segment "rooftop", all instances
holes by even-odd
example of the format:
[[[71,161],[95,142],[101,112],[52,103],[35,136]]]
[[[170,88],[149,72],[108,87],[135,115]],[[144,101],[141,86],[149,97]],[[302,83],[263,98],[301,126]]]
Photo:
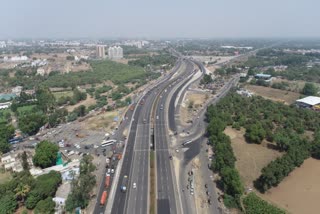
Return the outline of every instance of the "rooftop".
[[[297,102],[304,103],[309,105],[313,105],[311,106],[315,105],[320,104],[320,97],[310,96],[297,100]]]

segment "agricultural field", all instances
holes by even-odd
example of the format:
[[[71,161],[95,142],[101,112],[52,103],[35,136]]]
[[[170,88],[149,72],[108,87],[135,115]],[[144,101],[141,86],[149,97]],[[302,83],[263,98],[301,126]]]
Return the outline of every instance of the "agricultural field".
[[[293,214],[311,214],[318,213],[319,211],[320,185],[319,181],[320,175],[320,161],[312,158],[307,158],[304,162],[300,167],[291,172],[289,176],[284,179],[277,187],[272,188],[264,194],[260,194],[261,197],[287,210]]]
[[[300,93],[293,92],[277,89],[272,88],[268,87],[252,85],[247,85],[245,88],[256,95],[258,95],[271,100],[284,103],[285,104],[289,105],[293,103],[302,96]]]
[[[241,179],[244,184],[245,188],[253,188],[253,181],[259,177],[261,173],[261,169],[267,165],[273,160],[281,156],[281,153],[275,150],[269,148],[267,146],[271,144],[265,140],[264,140],[261,145],[247,143],[244,136],[245,131],[242,127],[239,131],[228,126],[224,131],[225,134],[230,137],[231,141],[231,145],[236,158],[236,168],[239,172]]]

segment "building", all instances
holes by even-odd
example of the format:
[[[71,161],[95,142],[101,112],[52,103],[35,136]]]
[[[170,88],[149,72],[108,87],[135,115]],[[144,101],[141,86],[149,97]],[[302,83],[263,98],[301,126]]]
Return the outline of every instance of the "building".
[[[270,80],[272,76],[268,74],[256,74],[255,77],[257,79]]]
[[[320,97],[310,96],[297,100],[296,101],[296,105],[301,108],[307,108],[316,110],[320,110]]]
[[[22,86],[17,86],[13,88],[11,89],[13,90],[11,90],[13,94],[16,94],[16,96],[20,96],[21,93],[23,88]]]
[[[0,103],[0,110],[4,109],[8,109],[11,105],[13,103],[9,102],[3,102],[5,103]]]
[[[96,53],[98,58],[105,58],[105,46],[103,45],[97,45],[96,48]]]
[[[15,153],[8,153],[3,155],[0,160],[2,160],[1,161],[0,165],[6,170],[11,170],[14,172],[19,172],[23,171],[22,162],[21,158],[20,157],[22,153],[22,151]],[[27,151],[26,150],[28,158],[27,159],[29,166],[31,167],[33,166],[32,157],[33,156],[31,152]]]
[[[119,59],[123,58],[123,49],[119,46],[112,46],[114,47],[109,47],[108,50],[108,55],[109,59]]]
[[[0,48],[6,48],[6,44],[5,41],[0,41]]]

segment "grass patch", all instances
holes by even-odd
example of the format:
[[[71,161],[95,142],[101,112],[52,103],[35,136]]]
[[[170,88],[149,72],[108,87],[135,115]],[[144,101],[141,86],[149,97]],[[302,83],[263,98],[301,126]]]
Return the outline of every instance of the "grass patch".
[[[6,183],[6,182],[10,181],[12,177],[10,173],[9,172],[1,171],[0,169],[0,184]]]
[[[62,97],[72,97],[73,95],[73,91],[60,91],[58,92],[54,92],[53,94],[56,100],[57,100]]]
[[[155,153],[156,152],[152,151],[150,153],[150,212],[148,213],[153,214],[157,213],[156,212],[156,201],[155,178],[156,174],[155,169]]]
[[[249,195],[244,198],[243,202],[245,210],[245,213],[250,214],[262,213],[269,214],[285,214],[286,212],[268,203],[260,198],[254,193],[250,193]]]
[[[37,105],[28,105],[26,106],[18,107],[17,111],[19,115],[23,115],[33,111],[33,108]]]

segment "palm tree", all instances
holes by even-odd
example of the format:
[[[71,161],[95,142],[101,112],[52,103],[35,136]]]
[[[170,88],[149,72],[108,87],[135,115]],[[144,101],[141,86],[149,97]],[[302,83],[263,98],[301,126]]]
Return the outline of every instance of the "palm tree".
[[[16,189],[14,190],[16,194],[15,194],[17,198],[21,200],[23,203],[25,199],[31,188],[30,187],[28,184],[19,183]]]

